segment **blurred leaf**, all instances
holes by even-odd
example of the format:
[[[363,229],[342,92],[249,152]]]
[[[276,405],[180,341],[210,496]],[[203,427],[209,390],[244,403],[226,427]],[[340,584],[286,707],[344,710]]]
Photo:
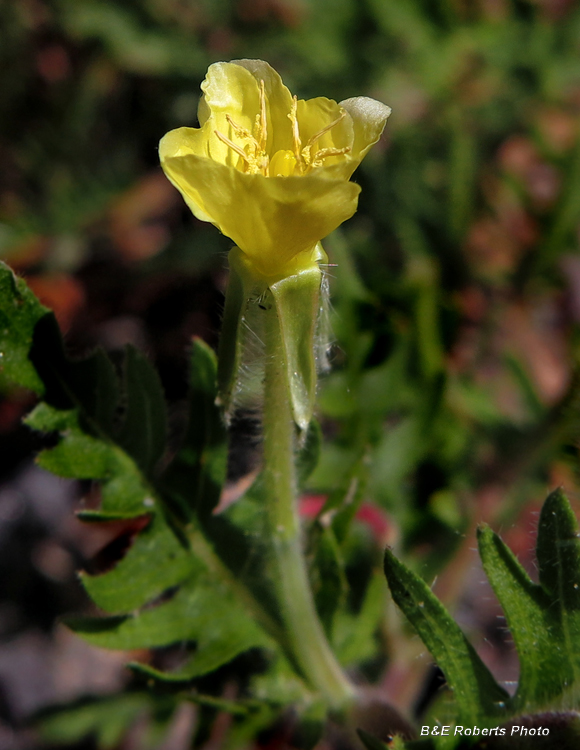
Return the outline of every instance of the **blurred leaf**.
[[[477,166],[476,140],[472,131],[471,123],[456,106],[451,113],[451,136],[449,166],[449,210],[450,232],[453,239],[461,240],[469,226],[474,204],[475,185]]]
[[[99,748],[103,750],[112,750],[117,747],[131,726],[139,719],[148,714],[150,719],[157,701],[151,693],[138,693],[130,692],[109,697],[85,700],[65,707],[54,708],[37,717],[35,723],[44,741],[54,744],[58,743],[65,745],[75,743],[91,734],[95,736]],[[165,698],[164,702],[169,704],[169,718],[176,704],[173,698]],[[144,750],[153,747],[147,743],[142,746]]]
[[[113,750],[125,742],[128,733],[133,729],[138,730],[131,737],[138,736],[140,750],[155,750],[172,736],[172,728],[179,719],[178,699],[170,695],[163,695],[148,691],[129,690],[123,693],[108,696],[84,698],[66,705],[49,707],[33,717],[33,723],[43,740],[53,746],[66,746],[77,743],[86,738],[93,737],[99,750]],[[194,695],[191,701],[203,703],[203,695]]]
[[[377,572],[372,576],[365,593],[361,609],[355,614],[342,610],[337,611],[333,633],[333,645],[340,661],[345,667],[373,658],[377,651],[377,644],[374,637],[384,614],[386,586],[382,575]]]
[[[126,400],[123,424],[118,436],[119,443],[134,460],[146,476],[151,474],[164,453],[167,437],[166,410],[163,390],[157,373],[147,359],[132,346],[127,346],[123,370],[125,382],[124,387]]]
[[[552,265],[557,260],[559,255],[567,250],[571,241],[571,236],[578,224],[578,216],[580,212],[580,139],[578,135],[576,147],[568,166],[564,196],[558,205],[549,230],[538,252],[536,271],[540,273]]]
[[[190,379],[188,424],[180,448],[163,476],[162,485],[187,520],[195,514],[206,520],[217,505],[225,478],[227,453],[225,428],[221,414],[215,404],[216,357],[212,350],[200,339],[193,339],[190,357]]]
[[[49,313],[39,320],[35,328],[32,345],[29,356],[44,384],[44,402],[58,410],[79,409],[78,415],[88,433],[96,437],[112,437],[114,430],[114,420],[119,398],[118,382],[112,364],[101,349],[85,359],[70,360],[65,353],[59,327],[53,314]]]
[[[375,737],[364,730],[359,728],[357,729],[357,733],[361,741],[367,750],[389,750],[392,746],[390,742],[388,745]]]
[[[192,43],[192,39],[178,33],[146,28],[137,14],[123,7],[105,0],[98,1],[85,0],[81,3],[68,0],[60,0],[59,5],[65,27],[72,37],[98,39],[107,47],[112,56],[123,68],[143,75],[162,74],[173,72],[195,74],[203,71],[206,64],[206,59],[199,47]]]
[[[338,608],[344,601],[347,590],[347,583],[344,570],[344,562],[333,530],[317,520],[314,524],[309,536],[309,546],[313,551],[310,569],[310,578],[318,614],[327,633],[330,638],[332,632],[334,616]]]

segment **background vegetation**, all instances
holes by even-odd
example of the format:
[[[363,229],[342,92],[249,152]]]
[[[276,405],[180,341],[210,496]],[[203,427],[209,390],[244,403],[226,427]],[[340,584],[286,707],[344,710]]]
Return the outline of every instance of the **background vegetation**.
[[[454,612],[498,678],[506,684],[517,679],[517,662],[496,617],[501,610],[482,586],[473,551],[475,523],[485,521],[501,531],[531,573],[535,514],[548,489],[561,485],[576,499],[580,288],[579,232],[580,228],[580,8],[571,0],[236,0],[3,0],[0,4],[0,253],[46,305],[54,309],[70,351],[80,354],[101,343],[119,362],[127,342],[145,350],[158,367],[170,409],[170,434],[180,434],[187,388],[188,347],[194,334],[216,346],[229,240],[192,218],[158,168],[156,147],[160,136],[173,127],[194,124],[200,85],[210,62],[245,57],[265,58],[300,97],[371,95],[394,108],[385,137],[356,174],[363,188],[358,215],[325,243],[332,260],[334,367],[321,386],[319,415],[326,438],[319,463],[309,479],[302,510],[306,519],[315,517],[323,496],[339,497],[356,486],[356,518],[343,546],[349,612],[367,625],[350,657],[362,679],[378,684],[389,702],[409,715],[422,714],[439,679],[393,610],[383,617],[384,590],[371,591],[386,543],[428,582]],[[91,508],[90,486],[51,479],[29,463],[41,440],[20,422],[34,401],[28,391],[6,389],[0,408],[0,443],[4,466],[0,494],[0,682],[0,729],[14,748],[37,746],[18,726],[30,711],[57,700],[121,688],[120,660],[83,651],[74,657],[73,639],[54,626],[55,617],[88,606],[73,573],[107,543],[126,537],[126,528],[99,540],[68,518],[80,495]],[[175,715],[172,697],[145,698],[134,690],[124,702],[118,731],[90,716],[104,746],[114,747],[145,702],[160,725],[177,733],[192,717]],[[230,472],[232,496],[257,464],[250,424],[241,419],[234,427]],[[206,686],[208,694],[226,695],[232,680],[253,667],[238,663]],[[214,710],[198,735],[219,742]],[[321,549],[319,523],[310,532],[313,555]],[[347,615],[335,627],[347,634],[352,625]],[[69,676],[73,664],[83,664],[86,675]],[[45,689],[34,684],[46,673]],[[65,741],[57,727],[54,742]]]

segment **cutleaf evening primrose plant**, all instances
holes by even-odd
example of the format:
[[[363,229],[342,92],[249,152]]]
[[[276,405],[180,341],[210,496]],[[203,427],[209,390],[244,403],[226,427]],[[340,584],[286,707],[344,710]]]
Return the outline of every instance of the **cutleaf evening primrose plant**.
[[[178,445],[167,446],[167,413],[161,381],[147,358],[130,346],[116,367],[101,350],[80,361],[67,356],[55,318],[5,264],[0,266],[0,387],[23,387],[37,394],[40,401],[25,420],[32,429],[53,436],[36,461],[59,476],[91,481],[99,493],[100,507],[80,512],[81,521],[118,532],[106,566],[81,573],[83,585],[103,616],[70,618],[67,625],[92,644],[113,649],[177,648],[171,664],[155,659],[130,664],[136,676],[133,691],[60,710],[40,723],[47,740],[65,744],[93,731],[103,748],[117,747],[127,727],[145,712],[152,718],[141,747],[156,748],[180,700],[197,703],[198,725],[195,746],[202,746],[218,710],[232,715],[225,747],[246,747],[282,717],[295,725],[291,745],[310,748],[327,728],[327,742],[356,743],[354,728],[369,750],[380,750],[391,735],[395,747],[432,748],[499,747],[516,732],[517,747],[576,747],[580,682],[580,543],[577,522],[564,495],[557,490],[548,497],[540,518],[537,551],[539,583],[533,582],[504,543],[487,527],[480,529],[479,542],[484,569],[503,608],[520,657],[521,677],[514,696],[500,685],[423,578],[387,550],[383,566],[392,597],[443,671],[449,691],[415,727],[383,700],[372,705],[361,686],[361,664],[384,663],[387,647],[375,637],[379,631],[408,644],[411,662],[417,646],[387,607],[384,575],[373,562],[361,591],[347,578],[345,557],[360,553],[347,531],[366,488],[356,473],[325,502],[306,539],[298,513],[299,495],[318,459],[322,434],[313,417],[318,368],[324,361],[325,254],[320,241],[356,211],[359,189],[349,178],[382,131],[391,110],[364,96],[337,103],[322,97],[303,102],[292,95],[265,61],[244,60],[212,65],[202,86],[198,129],[180,128],[167,134],[160,143],[161,165],[198,219],[212,223],[236,244],[229,254],[230,273],[218,360],[206,344],[194,340],[191,349],[187,422]],[[227,456],[226,425],[238,407],[248,404],[247,369],[252,368],[260,398],[263,445],[261,473],[236,503],[223,503]]]
[[[204,93],[199,108],[200,129],[180,128],[167,134],[160,143],[160,161],[165,172],[199,220],[210,221],[237,244],[230,254],[230,276],[220,354],[220,398],[228,411],[236,385],[244,341],[243,322],[256,303],[268,302],[278,333],[270,332],[284,351],[274,359],[284,359],[293,416],[300,429],[306,429],[312,415],[316,383],[313,343],[320,304],[321,264],[327,258],[319,241],[355,213],[360,187],[348,180],[383,130],[391,108],[363,96],[337,103],[322,97],[306,101],[293,97],[276,72],[264,61],[246,60],[216,64],[210,67],[202,87]]]
[[[255,322],[264,341],[263,472],[276,587],[282,619],[296,663],[334,707],[349,701],[352,691],[328,645],[313,605],[301,545],[295,472],[296,430],[306,431],[312,416],[316,388],[315,337],[319,312],[322,274],[320,267],[326,256],[319,241],[355,213],[360,188],[348,180],[370,147],[379,139],[391,110],[387,106],[361,96],[338,104],[328,99],[298,100],[283,84],[279,75],[264,61],[246,60],[211,65],[202,87],[204,92],[199,109],[200,129],[180,128],[167,134],[159,144],[162,168],[199,219],[212,222],[238,245],[230,253],[230,274],[219,360],[220,399],[228,411],[237,385],[247,327]]]

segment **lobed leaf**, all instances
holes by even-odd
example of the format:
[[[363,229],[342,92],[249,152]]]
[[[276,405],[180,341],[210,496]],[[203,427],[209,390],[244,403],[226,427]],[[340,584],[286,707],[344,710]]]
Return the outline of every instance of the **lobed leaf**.
[[[384,565],[385,573],[394,600],[411,623],[431,653],[444,674],[457,704],[459,723],[476,724],[506,715],[506,708],[510,700],[505,690],[499,686],[461,630],[425,582],[398,560],[388,548],[385,553]]]
[[[254,647],[267,647],[271,645],[264,633],[245,612],[229,588],[223,582],[215,581],[204,570],[204,574],[189,580],[169,599],[130,615],[105,618],[71,618],[66,623],[92,645],[115,649],[149,648],[181,643],[185,646],[195,643],[197,651],[187,664],[170,675],[171,680],[188,680],[213,670],[226,663],[242,652]]]
[[[131,542],[129,549],[121,560],[110,570],[99,575],[90,575],[84,572],[80,576],[87,593],[100,608],[111,614],[123,614],[132,612],[158,597],[170,588],[195,579],[204,568],[199,559],[191,553],[190,549],[180,544],[173,531],[168,525],[162,513],[153,513],[150,523]]]
[[[182,444],[163,477],[157,471],[166,446],[166,409],[161,384],[155,371],[142,354],[128,346],[120,378],[102,350],[80,360],[68,358],[56,320],[11,273],[0,267],[0,283],[8,292],[0,301],[0,311],[12,307],[21,312],[11,318],[8,339],[20,342],[19,361],[13,360],[8,370],[9,377],[45,395],[26,420],[34,430],[59,434],[59,443],[39,454],[37,463],[60,476],[99,482],[101,508],[80,513],[81,520],[108,527],[114,538],[100,556],[109,565],[104,573],[81,573],[81,580],[94,602],[112,616],[94,619],[78,618],[70,624],[91,643],[118,649],[146,648],[181,643],[195,652],[180,671],[167,679],[191,679],[215,669],[249,648],[274,646],[252,616],[261,606],[237,576],[240,559],[253,554],[244,529],[228,518],[213,515],[225,477],[226,461],[225,429],[216,402],[216,360],[208,346],[196,340],[192,347],[189,422]],[[262,560],[251,569],[255,579],[264,578],[265,567]],[[271,624],[271,616],[265,613],[262,620]]]
[[[561,490],[555,490],[546,500],[540,516],[537,544],[537,558],[539,570],[539,584],[534,584],[511,552],[496,534],[486,527],[481,528],[478,535],[480,552],[485,571],[504,611],[520,660],[520,677],[515,702],[517,711],[534,711],[547,706],[563,708],[576,706],[580,687],[580,540],[578,536],[578,525],[569,503]]]
[[[27,286],[23,279],[19,279],[7,265],[0,261],[0,391],[14,384],[31,390],[40,395],[43,391],[43,383],[28,357],[36,323],[49,312],[36,298]]]

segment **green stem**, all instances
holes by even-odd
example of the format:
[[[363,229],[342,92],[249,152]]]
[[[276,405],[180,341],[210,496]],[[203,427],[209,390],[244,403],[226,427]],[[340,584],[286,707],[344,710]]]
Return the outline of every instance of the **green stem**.
[[[265,373],[263,427],[264,435],[264,477],[268,495],[268,511],[271,528],[275,583],[289,642],[298,665],[312,686],[323,694],[332,707],[345,707],[352,701],[354,690],[341,669],[330,647],[316,612],[302,551],[300,525],[297,510],[294,456],[295,450],[295,427],[292,416],[284,350],[278,317],[272,298],[270,298],[271,307],[265,312]]]

